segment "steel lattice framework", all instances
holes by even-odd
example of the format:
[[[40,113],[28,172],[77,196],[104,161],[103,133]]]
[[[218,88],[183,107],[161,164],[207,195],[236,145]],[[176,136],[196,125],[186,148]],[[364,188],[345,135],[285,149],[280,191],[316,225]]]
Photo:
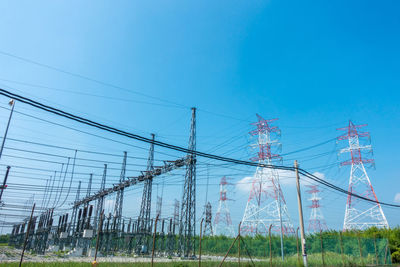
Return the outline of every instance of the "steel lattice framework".
[[[366,202],[354,197],[350,193],[348,196],[346,206],[343,230],[350,230],[355,229],[362,230],[374,226],[380,228],[389,228],[387,220],[380,205],[367,173],[364,164],[370,164],[374,163],[374,159],[367,159],[363,158],[363,152],[371,152],[372,148],[371,145],[360,145],[360,140],[365,137],[369,138],[370,136],[369,132],[362,132],[358,130],[366,125],[354,125],[352,121],[350,121],[347,127],[340,128],[336,130],[340,130],[345,131],[345,134],[336,138],[339,140],[348,140],[349,146],[340,150],[340,153],[350,153],[351,159],[341,163],[341,166],[351,165],[349,185],[349,192],[361,195],[374,201],[376,203]]]
[[[114,210],[114,217],[116,220],[116,222],[114,226],[115,230],[119,230],[121,225],[122,210],[123,206],[124,192],[124,188],[120,189],[117,193]],[[122,183],[125,181],[126,169],[127,153],[125,150],[124,154],[121,171],[120,178],[119,182]]]
[[[234,236],[235,234],[233,227],[229,209],[227,203],[228,200],[227,195],[227,186],[228,184],[227,179],[225,176],[221,178],[220,185],[220,191],[219,204],[217,212],[215,218],[214,225],[215,235],[217,235]]]
[[[104,196],[101,197],[97,199],[96,210],[94,224],[94,229],[97,230],[97,227],[99,223],[98,220],[100,219],[100,215],[103,210],[104,202]],[[107,172],[107,164],[104,164],[104,169],[101,182],[100,191],[103,191],[105,188]]]
[[[205,222],[204,227],[203,236],[211,236],[213,235],[212,220],[212,206],[210,202],[207,202],[206,206],[205,204]]]
[[[181,206],[181,212],[179,232],[180,237],[179,244],[180,244],[181,256],[186,257],[193,257],[195,252],[195,244],[194,240],[196,228],[196,158],[196,153],[189,153],[189,162],[187,166],[186,170]],[[191,128],[190,130],[189,145],[188,147],[189,151],[196,151],[196,108],[192,108]]]
[[[272,225],[274,231],[286,233],[293,233],[294,231],[279,182],[279,174],[275,169],[269,168],[257,167],[256,171],[253,177],[252,183],[252,187],[243,217],[242,221],[241,230],[243,234],[248,235],[263,234],[267,233],[270,225]],[[276,126],[270,124],[278,119],[266,120],[257,114],[258,122],[252,124],[257,128],[249,133],[253,136],[257,136],[257,142],[254,146],[260,149],[256,157],[251,158],[252,161],[257,161],[261,164],[271,165],[274,160],[281,159],[279,155],[272,152],[273,146],[279,146],[278,140],[273,138],[280,136],[280,129]]]
[[[320,191],[317,185],[305,185],[310,188],[307,192],[307,193],[311,194],[311,198],[309,200],[313,203],[308,207],[311,208],[311,214],[310,214],[308,230],[310,233],[314,233],[322,231],[328,230],[324,217],[321,210],[320,202],[318,202],[322,199],[317,195]]]
[[[136,251],[140,253],[140,250],[143,245],[147,245],[147,240],[146,236],[151,235],[151,225],[150,220],[151,206],[152,184],[153,178],[147,179],[144,183],[140,212],[138,220],[138,235],[136,247]],[[152,172],[154,169],[154,143],[151,143],[149,153],[147,164],[147,168],[146,172]],[[153,142],[156,135],[151,134]]]

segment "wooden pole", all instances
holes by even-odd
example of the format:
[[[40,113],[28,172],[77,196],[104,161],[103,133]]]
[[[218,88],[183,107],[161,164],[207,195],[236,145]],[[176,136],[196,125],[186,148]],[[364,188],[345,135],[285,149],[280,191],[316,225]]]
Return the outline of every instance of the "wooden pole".
[[[387,259],[388,254],[387,256],[389,242],[387,238],[387,242],[385,247],[384,260],[384,265],[386,265]]]
[[[344,251],[343,246],[342,236],[342,232],[339,232],[340,247],[341,251],[342,263],[343,266],[345,266]]]
[[[95,255],[94,260],[92,264],[93,266],[97,266],[97,256],[99,244],[99,239],[101,231],[103,219],[104,211],[103,209],[102,212],[101,212],[99,220],[100,220],[98,224],[98,229],[97,233],[96,244]]]
[[[299,240],[298,235],[299,227],[297,227],[296,232],[296,240],[297,254],[298,262],[300,265],[300,259],[299,244]]]
[[[255,266],[255,265],[252,259],[250,252],[249,252],[246,244],[244,240],[243,239],[244,248],[245,248],[248,255],[250,259],[253,266]],[[240,235],[240,240],[242,238]]]
[[[24,254],[26,247],[28,239],[31,226],[32,222],[32,219],[36,203],[34,203],[32,209],[30,217],[27,228],[27,231],[25,237],[23,248],[21,255],[19,266],[19,267],[23,266],[22,265]]]
[[[272,248],[271,237],[271,233],[272,223],[269,228],[269,242],[270,258],[270,266],[272,267]]]
[[[200,224],[200,228],[199,243],[199,261],[198,266],[200,267],[201,265],[201,250],[202,234],[202,227],[204,219],[203,217]]]
[[[322,229],[320,232],[320,238],[321,248],[321,252],[322,262],[323,266],[325,266],[324,253],[323,240],[322,233]]]
[[[362,263],[363,263],[363,259],[362,250],[360,236],[359,231],[357,231],[357,235],[359,250],[360,258]]]
[[[232,243],[224,257],[222,261],[220,262],[219,267],[221,267],[223,263],[228,255],[233,246],[239,238],[239,234]]]
[[[154,258],[155,246],[156,232],[157,228],[157,224],[159,216],[159,214],[157,214],[154,225],[153,241],[152,250],[151,266],[153,267],[154,263]]]
[[[376,265],[380,264],[377,262],[379,261],[378,256],[377,248],[376,239],[376,233],[374,233],[374,245],[375,253],[376,261]]]
[[[296,179],[297,195],[298,203],[299,219],[300,223],[301,239],[302,254],[303,258],[303,263],[305,267],[308,267],[307,253],[306,250],[306,243],[304,227],[303,215],[302,206],[301,196],[300,187],[300,181],[298,169],[298,164],[296,159],[294,163],[294,164],[296,175]]]
[[[242,222],[239,223],[238,232],[238,266],[240,267],[240,244],[241,234],[240,236],[241,224]]]

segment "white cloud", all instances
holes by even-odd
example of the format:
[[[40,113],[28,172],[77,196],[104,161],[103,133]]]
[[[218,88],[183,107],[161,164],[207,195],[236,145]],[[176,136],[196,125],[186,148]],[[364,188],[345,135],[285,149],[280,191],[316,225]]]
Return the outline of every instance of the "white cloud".
[[[279,175],[279,179],[281,186],[295,186],[296,184],[296,177],[295,172],[287,170],[277,170],[277,171]],[[252,185],[253,176],[247,176],[239,180],[236,184],[236,189],[241,192],[247,193],[251,191]],[[306,185],[315,184],[315,182],[307,178],[300,181],[302,185]],[[319,172],[315,172],[312,174],[318,177],[318,178],[323,179],[325,180],[325,176],[323,173]]]
[[[321,179],[325,179],[325,174],[324,174],[320,172],[314,172],[313,175],[316,176]]]
[[[394,198],[394,200],[396,203],[400,203],[400,193],[397,193]]]
[[[236,189],[241,192],[247,193],[251,191],[252,185],[252,181],[253,177],[247,176],[240,180],[236,183]]]

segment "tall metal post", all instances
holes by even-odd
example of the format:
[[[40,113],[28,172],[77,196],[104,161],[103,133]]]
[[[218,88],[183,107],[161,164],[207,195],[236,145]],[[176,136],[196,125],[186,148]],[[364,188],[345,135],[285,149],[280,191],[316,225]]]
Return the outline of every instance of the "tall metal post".
[[[297,192],[298,206],[299,216],[301,235],[301,243],[303,259],[303,263],[305,267],[309,266],[308,265],[306,249],[306,243],[305,234],[303,217],[302,204],[301,198],[300,183],[299,179],[300,181],[298,170],[298,164],[296,159],[294,163],[294,164],[296,175],[296,182]]]
[[[4,180],[3,181],[3,185],[1,186],[0,197],[0,205],[1,203],[1,202],[3,191],[6,187],[6,184],[9,173],[9,171],[11,167],[9,166],[7,166],[7,168]]]
[[[71,227],[73,232],[77,229],[75,228],[77,212],[79,208],[79,206],[74,206],[71,218],[71,221],[68,227],[68,235],[72,234],[73,236],[74,234],[75,233],[71,233]],[[80,197],[81,181],[79,181],[78,186],[77,193],[76,195],[75,202],[79,201]]]
[[[29,235],[30,230],[32,223],[32,219],[36,204],[37,203],[34,203],[32,208],[30,218],[29,220],[26,234],[22,251],[20,260],[19,267],[21,267],[23,261],[24,253],[26,248]]]
[[[140,253],[143,246],[147,245],[147,241],[148,237],[151,233],[150,217],[151,209],[152,184],[152,178],[147,178],[144,182],[140,212],[138,220],[137,230],[138,234],[136,245],[136,253]],[[146,171],[149,172],[154,170],[154,145],[155,135],[151,133],[152,141],[153,141],[150,145],[149,154],[147,162],[147,167]]]
[[[100,216],[103,210],[104,202],[104,196],[103,196],[99,198],[97,202],[96,210],[94,222],[94,229],[96,230],[98,226],[100,223]],[[102,191],[106,188],[105,187],[107,172],[107,164],[104,164],[104,169],[101,183],[100,187],[100,191]]]
[[[117,193],[117,194],[114,211],[114,218],[116,218],[116,222],[113,229],[119,231],[120,229],[122,213],[123,203],[124,194],[124,190],[122,187]],[[125,179],[126,169],[127,153],[128,152],[124,151],[124,155],[123,160],[121,171],[120,178],[119,182],[121,183],[126,180]]]
[[[196,210],[196,153],[195,155],[196,147],[196,108],[192,107],[192,111],[191,128],[188,148],[190,152],[188,156],[189,156],[189,162],[187,166],[186,171],[182,197],[181,212],[179,235],[180,235],[180,247],[181,253],[183,257],[189,257],[194,256],[195,250],[194,252],[195,242],[194,238],[196,227],[195,228],[196,220],[195,212]]]
[[[11,107],[11,109],[8,121],[5,132],[2,142],[2,144],[0,150],[0,158],[1,158],[5,143],[5,139],[6,141],[8,131],[10,124],[14,109],[15,105],[15,101],[13,100],[14,99],[10,100],[9,104]]]

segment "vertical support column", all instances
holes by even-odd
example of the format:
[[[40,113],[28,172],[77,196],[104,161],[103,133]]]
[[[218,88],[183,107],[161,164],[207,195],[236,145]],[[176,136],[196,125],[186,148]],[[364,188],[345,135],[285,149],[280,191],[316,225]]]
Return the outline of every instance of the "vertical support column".
[[[98,224],[99,226],[100,215],[103,209],[104,203],[104,196],[102,196],[97,200],[96,211],[94,221],[94,230],[97,230]],[[100,191],[104,191],[105,187],[107,172],[107,164],[104,164],[104,168],[102,178],[100,189]]]
[[[180,227],[179,231],[180,237],[180,246],[181,256],[186,257],[193,257],[195,252],[195,239],[194,241],[196,218],[195,214],[196,208],[196,153],[195,155],[196,147],[196,108],[193,107],[192,110],[191,129],[190,134],[188,150],[189,150],[188,161],[185,177],[182,199],[181,210]]]
[[[148,240],[147,240],[151,233],[150,219],[151,207],[152,185],[152,177],[147,177],[147,172],[150,172],[154,170],[154,145],[155,135],[151,133],[152,141],[150,147],[148,159],[147,164],[147,168],[146,173],[144,176],[145,178],[140,211],[137,227],[137,232],[136,253],[146,252],[142,251],[142,247],[148,245]]]
[[[120,229],[122,213],[123,202],[124,194],[124,190],[122,187],[117,193],[117,194],[114,211],[114,216],[116,220],[115,223],[113,231],[119,231]],[[127,152],[125,150],[123,160],[119,182],[121,183],[126,180],[125,179],[126,167],[127,156]]]
[[[11,167],[9,166],[7,166],[7,168],[4,180],[3,181],[3,185],[1,186],[0,197],[0,205],[1,203],[1,199],[3,194],[3,190],[6,188],[6,184],[9,173],[9,171]]]
[[[303,259],[303,263],[305,267],[309,266],[308,265],[306,249],[306,243],[304,227],[303,215],[302,208],[301,194],[300,187],[300,181],[298,169],[298,166],[297,159],[294,164],[296,175],[296,184],[297,190],[298,206],[299,216],[301,235],[301,243]]]
[[[11,99],[9,103],[9,104],[11,107],[11,109],[8,121],[5,132],[2,143],[0,150],[0,158],[1,158],[5,143],[10,124],[14,109],[15,105],[15,100]]]

